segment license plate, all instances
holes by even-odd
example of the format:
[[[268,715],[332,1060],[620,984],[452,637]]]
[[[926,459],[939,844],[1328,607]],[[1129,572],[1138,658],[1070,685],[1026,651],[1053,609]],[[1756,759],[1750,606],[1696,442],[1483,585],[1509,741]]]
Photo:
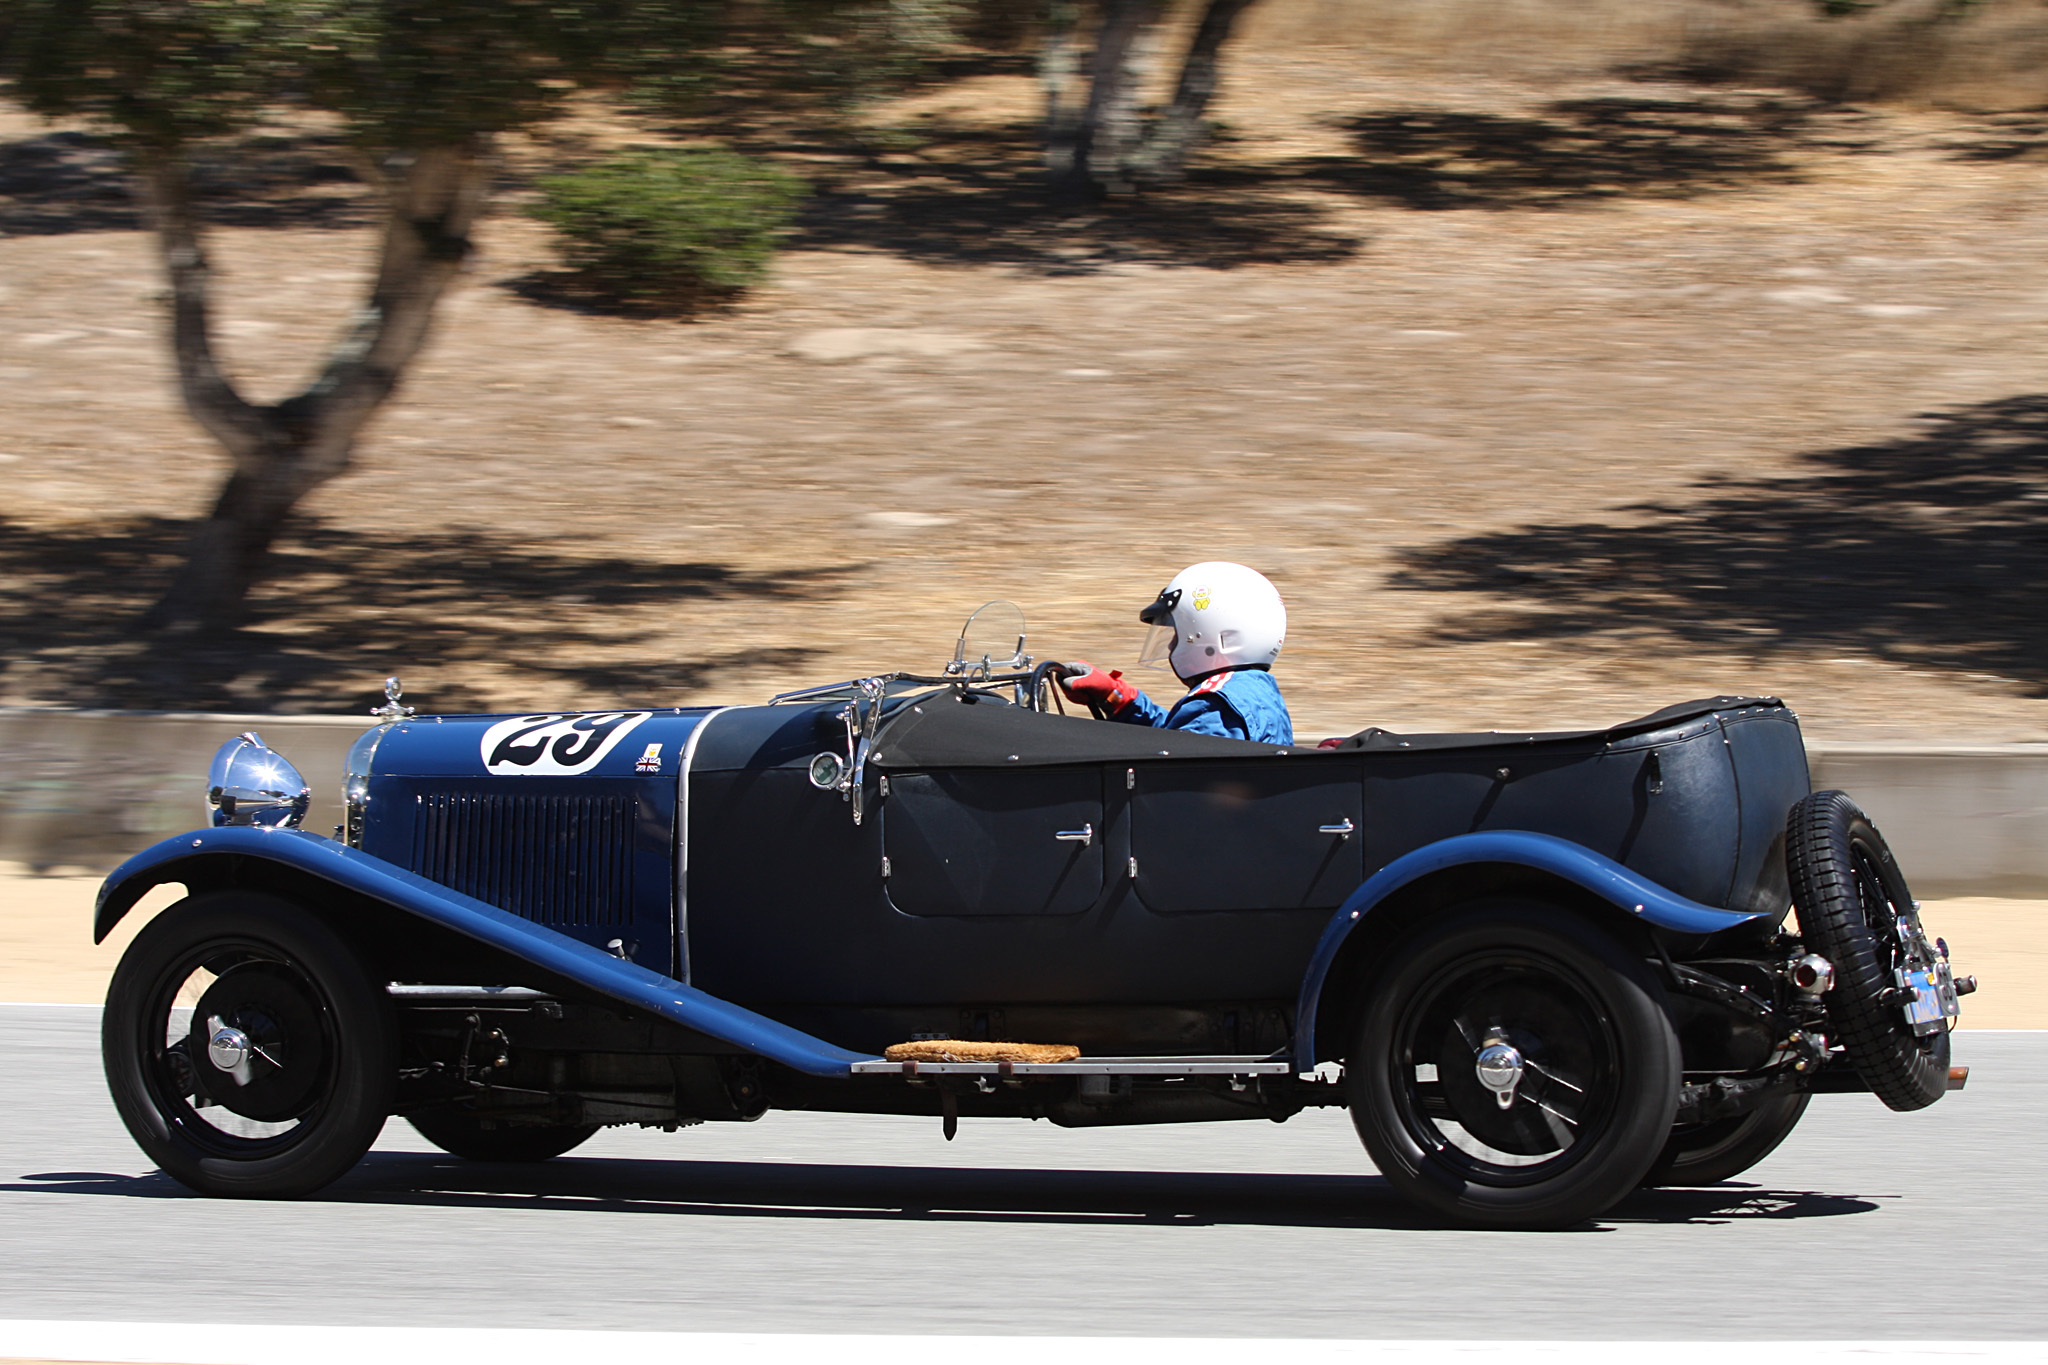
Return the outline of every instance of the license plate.
[[[1902,969],[1896,973],[1897,984],[1913,992],[1913,998],[1903,1006],[1906,1021],[1916,1034],[1925,1035],[1941,1030],[1944,1018],[1959,1017],[1959,1001],[1947,963],[1938,961],[1933,967],[1921,969]]]

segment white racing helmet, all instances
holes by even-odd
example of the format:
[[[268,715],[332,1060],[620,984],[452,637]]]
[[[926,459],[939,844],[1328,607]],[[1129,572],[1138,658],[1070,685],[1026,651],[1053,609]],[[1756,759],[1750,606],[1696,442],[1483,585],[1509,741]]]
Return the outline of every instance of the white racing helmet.
[[[1215,561],[1195,564],[1181,571],[1139,617],[1152,628],[1138,659],[1141,665],[1169,666],[1182,681],[1190,683],[1224,668],[1271,664],[1278,656],[1285,641],[1286,613],[1278,590],[1263,574],[1238,563]]]

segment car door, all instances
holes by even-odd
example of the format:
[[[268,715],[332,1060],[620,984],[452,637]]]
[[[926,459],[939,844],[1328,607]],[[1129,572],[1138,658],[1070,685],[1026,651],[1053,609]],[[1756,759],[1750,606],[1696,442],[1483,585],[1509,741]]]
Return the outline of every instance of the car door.
[[[1349,757],[1256,756],[1245,760],[1160,763],[1127,768],[1133,882],[1140,901],[1157,914],[1335,908],[1363,880],[1363,799],[1360,766]]]
[[[1063,916],[1084,913],[1102,897],[1104,875],[1102,774],[1096,767],[1011,770],[965,769],[891,775],[880,803],[885,880],[889,901],[898,911],[912,916]]]

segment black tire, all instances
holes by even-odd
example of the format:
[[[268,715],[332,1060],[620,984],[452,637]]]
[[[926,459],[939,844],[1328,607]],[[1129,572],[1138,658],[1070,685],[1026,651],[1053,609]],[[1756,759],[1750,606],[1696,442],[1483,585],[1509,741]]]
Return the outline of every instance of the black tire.
[[[479,1117],[466,1111],[443,1108],[406,1116],[411,1126],[430,1142],[446,1152],[470,1161],[530,1163],[548,1160],[575,1148],[597,1132],[599,1125],[561,1126],[501,1126],[486,1128]]]
[[[1734,1178],[1764,1159],[1783,1142],[1803,1116],[1812,1094],[1802,1090],[1775,1095],[1750,1112],[1708,1123],[1675,1126],[1662,1151],[1640,1183],[1646,1187],[1690,1187],[1716,1184]]]
[[[397,1073],[396,1035],[386,995],[347,944],[310,911],[270,895],[228,891],[199,894],[169,907],[139,933],[113,972],[102,1024],[103,1061],[114,1105],[135,1141],[165,1172],[202,1195],[291,1199],[316,1192],[352,1168],[373,1143],[390,1111]],[[223,1029],[237,1030],[248,1045],[232,1071],[209,1059],[208,1039]],[[228,1038],[222,1056],[237,1055]]]
[[[1823,790],[1795,804],[1788,819],[1787,850],[1789,880],[1803,940],[1808,949],[1825,957],[1834,965],[1834,984],[1823,998],[1830,1028],[1859,1075],[1888,1107],[1904,1112],[1930,1106],[1946,1092],[1951,1045],[1946,1030],[1917,1036],[1899,1007],[1880,1004],[1880,996],[1895,985],[1893,973],[1907,955],[1896,922],[1906,919],[1917,933],[1920,921],[1906,883],[1885,841],[1863,812],[1844,792]]]
[[[1478,904],[1433,924],[1399,951],[1378,977],[1346,1070],[1354,1123],[1375,1165],[1403,1195],[1456,1222],[1497,1229],[1557,1228],[1593,1218],[1635,1189],[1671,1132],[1682,1079],[1679,1046],[1657,978],[1610,935],[1576,915],[1545,904],[1500,901]],[[1504,1109],[1476,1077],[1476,1058],[1489,1037],[1510,1044],[1524,1061],[1523,1080]]]

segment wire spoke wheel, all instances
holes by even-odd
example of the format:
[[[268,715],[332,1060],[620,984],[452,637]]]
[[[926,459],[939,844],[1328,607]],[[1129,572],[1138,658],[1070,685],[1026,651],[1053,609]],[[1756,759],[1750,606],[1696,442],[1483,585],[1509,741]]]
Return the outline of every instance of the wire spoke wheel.
[[[389,1110],[396,1070],[394,1034],[387,1005],[352,950],[313,914],[289,902],[251,893],[219,892],[194,897],[168,908],[140,933],[115,970],[103,1019],[102,1043],[110,1090],[122,1119],[143,1150],[169,1174],[204,1194],[288,1198],[309,1193],[344,1173],[368,1149]]]
[[[1595,1215],[1631,1191],[1657,1154],[1672,1123],[1681,1077],[1677,1046],[1658,983],[1641,964],[1598,928],[1563,910],[1539,904],[1491,901],[1449,916],[1398,953],[1381,975],[1347,1069],[1355,1125],[1381,1173],[1410,1197],[1459,1221],[1504,1228],[1565,1226]]]

